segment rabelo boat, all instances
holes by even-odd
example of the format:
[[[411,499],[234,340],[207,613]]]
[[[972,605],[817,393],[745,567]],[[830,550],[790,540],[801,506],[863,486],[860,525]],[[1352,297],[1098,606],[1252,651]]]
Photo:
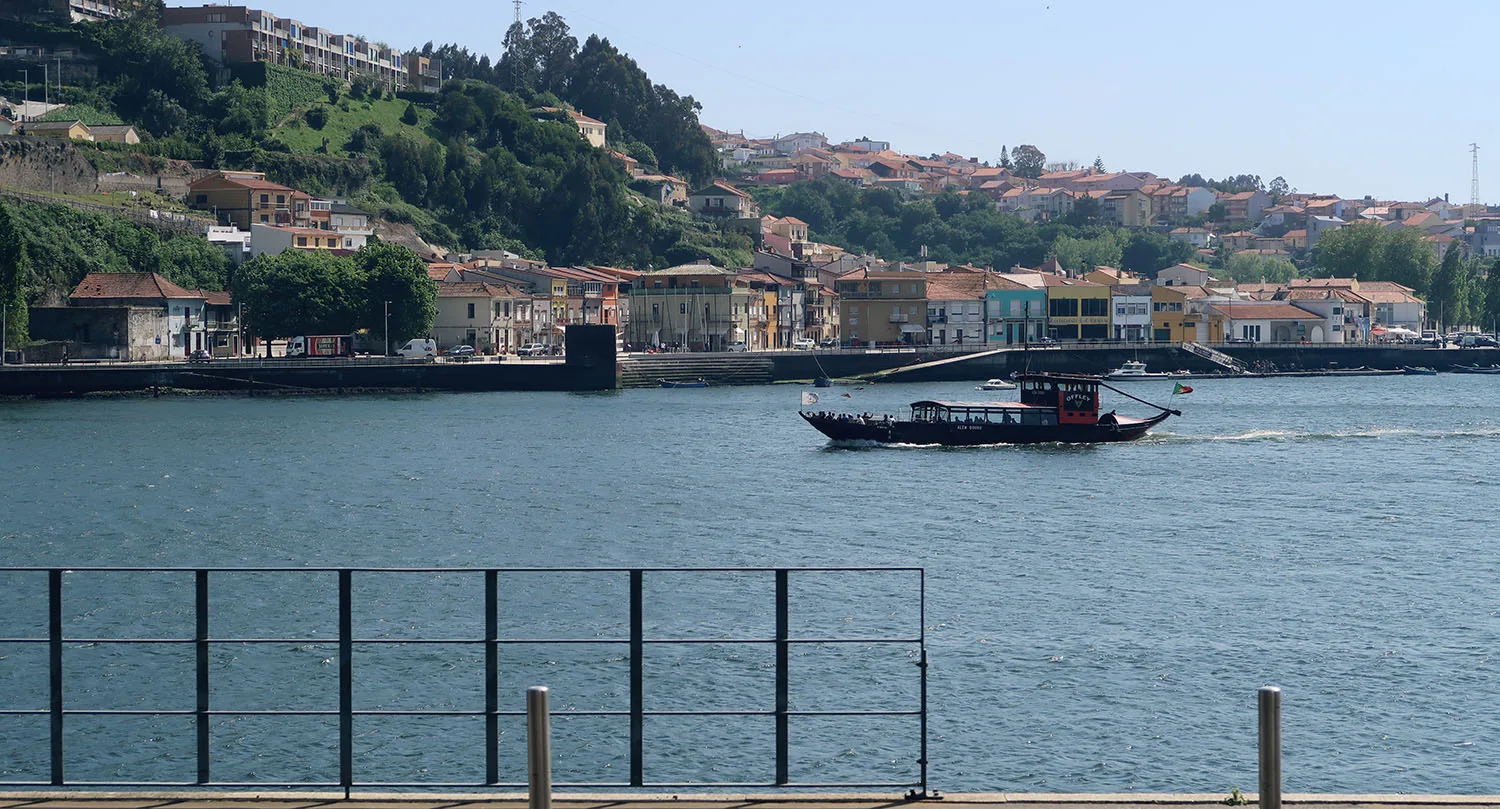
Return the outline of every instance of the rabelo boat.
[[[925,400],[912,403],[909,419],[803,410],[799,414],[812,426],[836,442],[957,446],[1051,443],[1103,443],[1136,440],[1171,415],[1181,415],[1181,411],[1152,404],[1106,384],[1097,376],[1051,373],[1024,373],[1016,375],[1021,400],[1004,402],[950,402]],[[1100,386],[1161,411],[1148,418],[1130,418],[1111,412],[1099,414]]]

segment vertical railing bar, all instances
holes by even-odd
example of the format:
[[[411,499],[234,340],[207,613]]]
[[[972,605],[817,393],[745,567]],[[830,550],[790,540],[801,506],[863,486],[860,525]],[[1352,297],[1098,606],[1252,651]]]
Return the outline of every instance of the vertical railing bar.
[[[918,571],[919,579],[919,617],[921,625],[919,629],[920,713],[919,724],[920,742],[920,787],[923,798],[928,796],[928,663],[925,639],[925,568]]]
[[[205,785],[211,782],[210,745],[210,655],[209,632],[210,626],[209,571],[201,569],[195,572],[195,625],[196,690],[197,785]]]
[[[789,642],[788,569],[776,569],[775,574],[775,720],[775,782],[779,786],[789,783],[789,725],[788,721],[789,701]]]
[[[644,786],[644,762],[643,758],[644,738],[644,661],[643,572],[637,569],[629,571],[630,625],[630,728],[631,785],[637,787]]]
[[[49,587],[49,670],[50,692],[50,741],[51,785],[64,786],[63,737],[63,637],[62,587],[62,569],[53,569],[48,571]]]
[[[339,721],[340,785],[345,789],[345,798],[349,796],[353,781],[353,748],[352,681],[353,676],[352,607],[352,578],[350,569],[340,569],[338,573],[339,621]]]
[[[498,607],[498,570],[485,570],[485,694],[486,716],[485,721],[486,769],[486,785],[496,785],[499,781],[499,680],[498,657],[499,620]]]

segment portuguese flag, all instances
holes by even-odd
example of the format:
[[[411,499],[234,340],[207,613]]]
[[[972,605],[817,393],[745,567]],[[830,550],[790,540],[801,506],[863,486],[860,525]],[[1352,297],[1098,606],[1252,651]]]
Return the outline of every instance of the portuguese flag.
[[[1189,394],[1193,392],[1193,388],[1182,384],[1179,381],[1175,386],[1173,395],[1184,394]]]

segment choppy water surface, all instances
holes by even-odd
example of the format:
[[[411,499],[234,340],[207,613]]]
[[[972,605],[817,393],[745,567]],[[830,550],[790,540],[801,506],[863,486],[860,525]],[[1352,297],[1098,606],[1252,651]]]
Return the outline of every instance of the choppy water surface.
[[[1500,601],[1494,549],[1500,416],[1493,378],[1449,376],[1201,382],[1177,402],[1186,415],[1138,444],[1086,447],[834,449],[796,417],[798,387],[631,391],[604,395],[512,394],[350,398],[121,400],[0,404],[0,454],[6,474],[0,521],[0,564],[54,566],[924,566],[927,570],[932,786],[945,791],[1247,791],[1255,789],[1255,688],[1283,685],[1287,791],[1500,793]],[[132,654],[69,648],[69,706],[191,705],[191,647],[165,646]],[[290,689],[336,695],[336,648],[312,642],[226,650],[215,658],[215,707],[264,705]],[[223,777],[294,779],[300,766],[336,773],[336,717],[305,717],[294,732],[250,716],[215,727]],[[133,723],[104,718],[70,725],[69,755],[77,776],[103,779],[192,762],[191,717]],[[653,648],[647,676],[700,705],[768,707],[766,647]],[[191,633],[189,580],[180,586],[80,581],[68,614],[70,637]],[[482,677],[457,688],[448,674],[483,670],[477,648],[426,646],[385,665],[386,679],[362,684],[360,707],[482,707]],[[683,729],[647,752],[662,778],[766,779],[769,744],[763,728],[729,722]],[[627,648],[514,652],[507,683],[549,682],[563,707],[623,709]],[[357,595],[372,610],[362,633],[480,631],[477,582],[418,580],[415,601],[385,586]],[[331,579],[317,587],[244,578],[214,592],[231,637],[261,621],[332,636]],[[796,749],[795,776],[886,780],[911,774],[911,737],[850,735],[832,721]],[[556,617],[581,609],[604,638],[624,633],[622,582],[579,579],[513,590],[502,610],[546,638]],[[694,587],[733,607],[743,586],[749,617],[659,609],[652,626],[766,633],[765,582],[731,579],[659,584],[651,605],[693,604]],[[837,697],[911,699],[911,671],[838,665],[844,651],[816,650],[829,660],[803,660],[799,706],[816,707]],[[424,720],[397,729],[362,723],[358,766],[397,770],[446,738],[472,733],[475,719]],[[584,780],[625,767],[618,719],[580,717],[560,730],[559,770]],[[819,588],[812,635],[854,624],[861,631],[903,631],[894,606],[835,581]],[[919,399],[993,397],[956,383],[824,390],[822,407],[882,413]],[[46,777],[46,717],[0,717],[0,780]],[[45,647],[0,646],[0,685],[11,708],[46,707]],[[0,582],[0,637],[34,635],[46,622],[40,579],[11,576]],[[469,747],[388,779],[452,778],[483,755]],[[506,777],[524,778],[517,721],[504,738]],[[1130,392],[1163,400],[1171,383],[1130,383]],[[1122,414],[1145,415],[1143,407],[1115,399]],[[360,671],[381,668],[375,649]]]

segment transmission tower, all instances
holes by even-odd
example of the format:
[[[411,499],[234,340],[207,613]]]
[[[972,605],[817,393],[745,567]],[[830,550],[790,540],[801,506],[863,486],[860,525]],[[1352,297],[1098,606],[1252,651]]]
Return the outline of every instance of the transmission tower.
[[[513,4],[514,6],[514,23],[519,25],[522,21],[522,0],[514,0]]]
[[[1480,147],[1475,143],[1470,144],[1472,155],[1472,167],[1471,190],[1470,204],[1474,206],[1481,205],[1480,191],[1478,151]]]

